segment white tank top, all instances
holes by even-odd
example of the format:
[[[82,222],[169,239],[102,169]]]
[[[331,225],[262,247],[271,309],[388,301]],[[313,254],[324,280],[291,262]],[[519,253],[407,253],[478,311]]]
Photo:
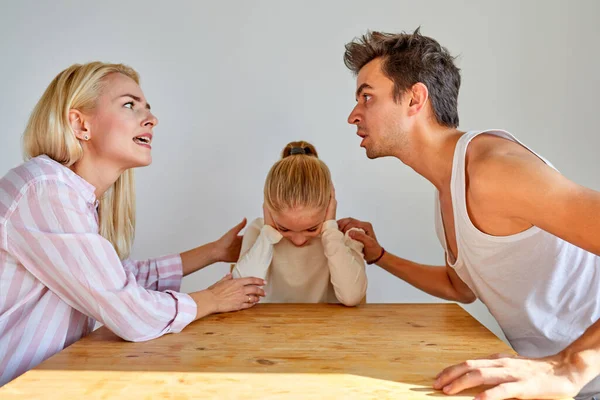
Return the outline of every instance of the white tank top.
[[[535,226],[518,234],[507,236],[493,236],[483,233],[473,225],[467,213],[465,187],[465,157],[468,144],[473,138],[482,133],[491,134],[514,141],[531,151],[505,130],[467,132],[458,140],[454,154],[451,182],[451,194],[458,254],[457,259],[452,261],[446,243],[439,201],[439,194],[436,190],[435,207],[436,233],[448,256],[447,262],[485,305],[497,321],[512,346],[519,354],[529,357],[541,357],[557,353],[581,336],[587,328],[600,318],[600,257],[575,246]],[[581,393],[600,393],[600,377],[596,377]],[[549,162],[532,151],[538,157],[554,169]]]

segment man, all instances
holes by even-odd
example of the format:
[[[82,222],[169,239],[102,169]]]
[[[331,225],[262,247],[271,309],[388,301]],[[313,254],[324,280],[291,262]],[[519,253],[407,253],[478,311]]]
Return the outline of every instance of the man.
[[[600,193],[573,183],[556,171],[550,164],[503,131],[463,132],[458,130],[457,100],[460,83],[459,71],[448,51],[433,39],[421,35],[418,29],[412,34],[370,33],[346,45],[345,63],[357,76],[356,104],[347,121],[355,126],[369,158],[394,156],[431,182],[436,187],[436,226],[439,238],[446,252],[446,266],[428,266],[402,259],[385,251],[378,242],[371,224],[350,218],[337,221],[343,233],[353,227],[363,228],[366,233],[351,231],[351,236],[364,244],[365,258],[425,292],[445,299],[468,303],[480,298],[495,317],[519,356],[492,356],[488,359],[472,360],[447,368],[437,376],[433,386],[450,395],[483,384],[492,386],[479,395],[477,399],[547,398],[579,395],[578,399],[589,399],[600,392],[600,293]]]

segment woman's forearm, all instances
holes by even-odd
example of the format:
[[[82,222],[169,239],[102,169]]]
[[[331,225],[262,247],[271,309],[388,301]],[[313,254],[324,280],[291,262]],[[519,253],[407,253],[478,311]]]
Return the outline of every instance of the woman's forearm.
[[[206,244],[182,253],[181,253],[183,276],[190,274],[216,262],[220,261],[217,252],[216,246],[214,242],[211,242]]]

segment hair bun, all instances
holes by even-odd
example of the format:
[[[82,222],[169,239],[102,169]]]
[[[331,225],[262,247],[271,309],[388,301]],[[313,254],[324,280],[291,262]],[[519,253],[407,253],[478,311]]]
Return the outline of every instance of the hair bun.
[[[317,151],[313,145],[305,141],[298,141],[294,142],[291,142],[286,145],[282,152],[282,159],[292,155],[306,155],[313,156],[318,158]]]

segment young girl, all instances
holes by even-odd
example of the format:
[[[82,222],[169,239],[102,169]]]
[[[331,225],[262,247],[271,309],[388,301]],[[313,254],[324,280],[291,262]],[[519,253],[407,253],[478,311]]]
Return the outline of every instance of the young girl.
[[[265,288],[266,298],[262,301],[288,303],[341,303],[348,306],[356,306],[366,296],[367,280],[361,243],[340,232],[335,218],[337,204],[328,166],[320,160],[314,147],[307,142],[291,142],[284,148],[282,158],[269,170],[264,189],[263,218],[258,218],[251,223],[244,234],[239,261],[233,269],[234,277],[257,277],[267,280]]]

